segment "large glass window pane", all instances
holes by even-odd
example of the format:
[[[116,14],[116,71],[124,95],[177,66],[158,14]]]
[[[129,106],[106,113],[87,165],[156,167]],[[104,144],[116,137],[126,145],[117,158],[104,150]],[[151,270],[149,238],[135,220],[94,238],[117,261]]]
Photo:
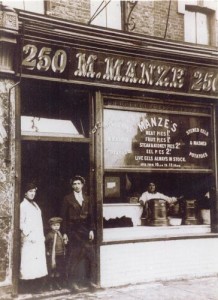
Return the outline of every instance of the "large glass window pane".
[[[4,0],[2,1],[3,5],[6,5],[10,7],[20,9],[37,13],[44,14],[44,0]]]
[[[108,4],[107,17],[107,27],[111,28],[120,29],[121,29],[121,8],[120,1],[111,1],[109,5]]]
[[[103,7],[104,6],[106,1],[96,0],[95,1],[91,1],[91,17],[94,17],[93,21],[91,21],[91,24],[106,27],[106,9],[103,9],[100,13],[100,11]],[[98,13],[99,11],[99,15]]]
[[[119,0],[111,0],[113,1],[105,0],[91,0],[91,17],[96,16],[91,22],[91,24],[105,27],[117,29],[121,29],[121,4]]]
[[[190,11],[186,11],[185,14],[184,28],[185,40],[187,42],[201,44],[209,45],[210,40],[209,35],[210,34],[209,29],[208,18],[207,14],[196,12]]]
[[[185,170],[202,169],[211,169],[210,156],[211,158],[210,141],[211,137],[210,120],[209,118],[198,117],[186,114],[153,112],[149,111],[140,112],[106,109],[104,111],[104,167],[109,170],[111,169],[128,170],[136,168],[145,170],[158,169],[170,169],[180,171]]]
[[[185,37],[185,41],[187,42],[196,43],[196,31],[195,29],[196,27],[195,12],[186,11],[185,14],[184,31]]]
[[[208,19],[206,14],[198,13],[196,14],[197,34],[197,43],[200,44],[204,44],[208,45],[209,43],[209,32],[208,23]]]

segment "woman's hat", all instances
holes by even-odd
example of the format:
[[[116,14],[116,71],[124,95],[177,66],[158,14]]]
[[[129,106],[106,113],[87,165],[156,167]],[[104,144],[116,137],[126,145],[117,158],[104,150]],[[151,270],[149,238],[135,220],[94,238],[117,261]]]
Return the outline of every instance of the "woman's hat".
[[[33,189],[37,189],[37,186],[35,182],[30,182],[26,184],[24,188],[24,193],[28,192],[28,191]]]
[[[60,223],[64,220],[63,219],[59,217],[54,217],[50,218],[48,222],[50,225]]]

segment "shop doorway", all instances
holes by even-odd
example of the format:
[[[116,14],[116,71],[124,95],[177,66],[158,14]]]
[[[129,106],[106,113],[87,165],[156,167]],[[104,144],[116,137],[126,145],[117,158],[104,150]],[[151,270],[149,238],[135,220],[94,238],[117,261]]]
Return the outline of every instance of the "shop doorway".
[[[86,188],[88,193],[89,185],[88,187],[89,167],[89,143],[67,142],[22,141],[21,151],[22,163],[21,165],[22,183],[28,182],[33,180],[37,182],[38,189],[37,192],[36,200],[42,211],[42,213],[45,231],[47,230],[49,218],[60,215],[60,211],[63,197],[71,191],[70,178],[74,175],[78,174],[85,177],[87,180]]]
[[[90,154],[89,150],[90,140],[89,134],[90,128],[90,117],[89,92],[84,89],[77,89],[71,85],[66,84],[28,79],[22,80],[21,97],[21,155],[21,185],[27,181],[36,180],[38,187],[36,199],[41,209],[45,228],[47,228],[47,222],[50,217],[59,215],[63,198],[71,189],[69,182],[72,175],[80,174],[87,179],[85,187],[88,189],[90,162]]]
[[[70,184],[70,179],[77,174],[85,177],[86,183],[84,187],[85,191],[89,194],[93,194],[93,186],[90,184],[93,180],[93,172],[90,172],[90,161],[93,161],[93,146],[91,146],[90,127],[94,117],[92,113],[92,102],[89,90],[85,88],[81,89],[69,84],[31,79],[22,79],[20,94],[20,109],[19,113],[21,117],[21,142],[19,145],[19,172],[21,175],[21,191],[19,201],[23,200],[23,187],[26,182],[35,181],[38,188],[36,195],[35,200],[41,209],[45,236],[49,228],[48,221],[51,217],[60,216],[63,198],[72,191]],[[18,279],[19,267],[16,270],[16,290],[20,293],[22,289],[22,285]],[[20,256],[19,253],[20,245],[18,245],[18,250],[16,254],[17,265],[19,265]]]

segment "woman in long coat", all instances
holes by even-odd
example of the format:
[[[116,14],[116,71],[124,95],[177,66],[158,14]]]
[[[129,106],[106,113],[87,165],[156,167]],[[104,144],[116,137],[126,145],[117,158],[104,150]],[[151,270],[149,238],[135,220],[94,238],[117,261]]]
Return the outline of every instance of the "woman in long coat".
[[[41,214],[41,210],[34,200],[36,193],[37,188],[32,182],[26,186],[25,191],[25,196],[20,206],[20,219],[21,241],[21,254],[20,275],[20,279],[24,280],[28,280],[29,288],[37,288],[36,280],[43,277],[47,275],[46,253],[45,250],[45,239],[44,235],[42,218]]]

